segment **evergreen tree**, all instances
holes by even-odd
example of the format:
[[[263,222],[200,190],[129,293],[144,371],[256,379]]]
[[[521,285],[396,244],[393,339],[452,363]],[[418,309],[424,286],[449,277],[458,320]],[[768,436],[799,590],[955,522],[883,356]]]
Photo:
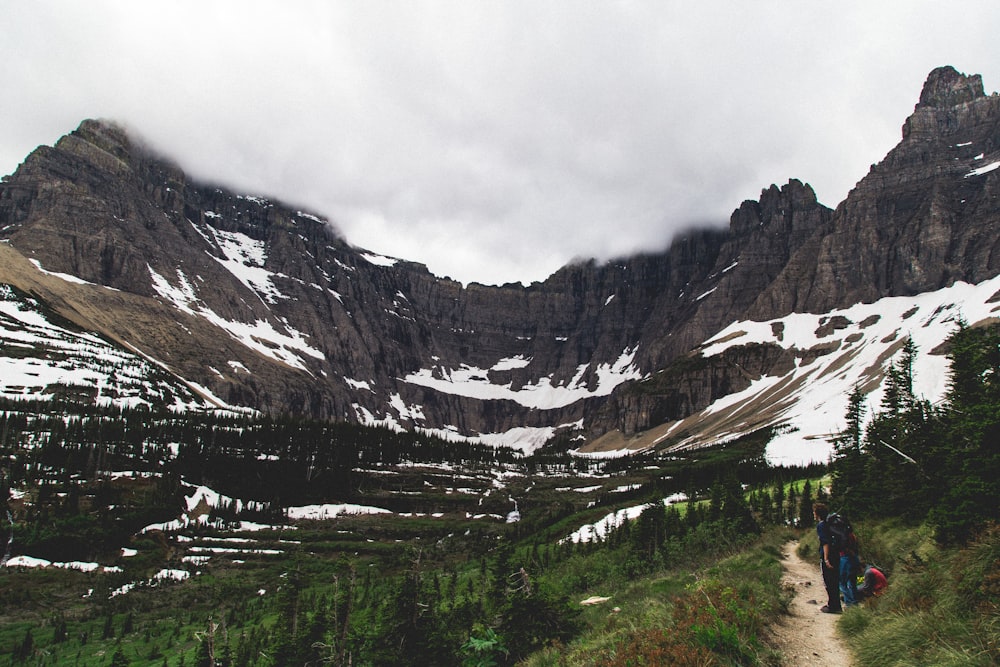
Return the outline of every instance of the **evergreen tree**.
[[[53,643],[61,643],[67,641],[67,623],[64,616],[60,615],[53,622],[54,631],[53,636]]]
[[[256,654],[245,631],[242,631],[237,642],[233,663],[233,667],[249,667],[251,661],[251,657]]]
[[[548,642],[555,640],[565,642],[572,638],[579,629],[579,609],[573,607],[565,597],[552,596],[543,591],[536,591],[529,595],[522,592],[516,593],[511,596],[502,611],[498,632],[509,651],[512,664],[522,659]]]
[[[987,521],[1000,519],[1000,509],[996,500],[1000,495],[1000,381],[1000,328],[995,326],[971,328],[960,322],[959,330],[950,338],[951,383],[947,397],[945,421],[950,438],[945,453],[940,446],[931,454],[936,461],[943,461],[950,480],[931,512],[931,520],[936,526],[939,538],[945,541],[964,541],[972,537],[976,528]]]
[[[646,505],[635,522],[635,526],[631,530],[631,538],[632,548],[646,559],[651,560],[655,557],[666,537],[666,513],[662,502],[657,502]]]
[[[901,358],[891,364],[885,375],[883,399],[878,413],[874,415],[866,431],[864,451],[866,458],[864,491],[870,506],[897,516],[914,511],[915,490],[919,487],[919,464],[910,453],[915,440],[912,436],[923,431],[926,420],[923,407],[913,395],[913,361],[916,349],[910,338],[903,345]]]
[[[723,478],[722,484],[723,492],[722,518],[726,524],[736,530],[738,535],[744,536],[758,533],[760,528],[754,516],[746,499],[743,488],[734,472]]]
[[[786,510],[783,516],[784,523],[793,524],[799,515],[799,508],[797,500],[797,484],[790,484],[789,486],[786,504]]]
[[[211,639],[206,636],[202,636],[196,652],[194,665],[197,667],[214,667],[212,644]]]
[[[302,584],[299,571],[290,572],[286,579],[286,583],[279,592],[279,614],[280,622],[276,624],[271,642],[271,652],[275,665],[288,666],[300,664],[304,661],[299,660],[300,639],[299,633],[300,597]]]
[[[775,523],[775,519],[771,494],[766,488],[760,491],[757,496],[759,505],[759,510],[762,521],[767,524]]]
[[[799,507],[797,521],[798,527],[805,527],[811,525],[813,518],[813,513],[812,506],[814,501],[812,497],[812,489],[810,480],[806,479],[804,483],[802,492],[799,501]]]
[[[676,505],[671,505],[666,508],[664,527],[665,539],[683,537],[685,530],[683,520],[679,510]]]
[[[110,611],[105,618],[105,622],[103,628],[102,635],[102,639],[108,639],[112,637],[114,633],[113,624],[113,615]]]
[[[22,640],[15,650],[14,655],[15,660],[20,661],[26,660],[34,653],[34,640],[31,628],[28,628]]]
[[[128,667],[130,663],[123,650],[121,644],[118,644],[110,662],[110,667]]]
[[[378,633],[382,640],[376,648],[376,664],[433,664],[439,661],[442,654],[446,654],[450,648],[439,644],[441,629],[438,625],[435,613],[437,600],[432,600],[424,589],[419,553],[408,571],[385,598],[385,603],[381,608],[378,623]],[[505,579],[496,584],[504,587]],[[457,643],[452,648],[457,649]]]
[[[864,501],[868,497],[865,491],[865,465],[863,449],[864,435],[864,396],[859,385],[855,385],[848,397],[848,405],[846,413],[847,427],[833,440],[834,456],[832,464],[832,491],[845,512],[858,516],[869,510]],[[811,521],[811,507],[807,522]]]
[[[775,522],[779,524],[784,524],[785,500],[785,492],[784,485],[779,478],[774,488],[773,498],[774,500],[774,510]]]
[[[706,518],[708,522],[715,522],[721,519],[723,515],[723,505],[726,493],[726,490],[721,481],[717,479],[710,489],[710,495],[708,508],[708,512]]]

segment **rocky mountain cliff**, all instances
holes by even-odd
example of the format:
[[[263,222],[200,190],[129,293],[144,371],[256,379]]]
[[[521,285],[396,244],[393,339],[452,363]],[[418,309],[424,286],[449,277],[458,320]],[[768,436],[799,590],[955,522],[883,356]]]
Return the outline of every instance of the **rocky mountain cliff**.
[[[894,295],[912,295],[941,288],[958,281],[977,283],[1000,273],[1000,236],[998,232],[998,175],[994,172],[1000,152],[1000,95],[985,96],[980,75],[964,76],[948,66],[931,71],[912,115],[904,122],[901,142],[857,184],[832,217],[829,227],[816,232],[799,250],[776,281],[761,294],[747,314],[759,319],[794,311],[822,312],[846,304]]]
[[[288,205],[199,183],[113,123],[89,120],[51,147],[39,147],[0,188],[0,281],[34,296],[80,327],[100,334],[162,365],[213,403],[428,431],[530,448],[564,429],[595,443],[618,433],[617,442],[691,415],[766,376],[787,372],[798,364],[796,354],[774,343],[739,346],[710,359],[697,351],[700,345],[737,320],[769,321],[795,313],[824,313],[853,304],[938,290],[960,281],[979,283],[1000,274],[1000,237],[997,233],[1000,153],[1000,97],[984,95],[981,79],[945,67],[931,72],[898,146],[862,180],[835,211],[821,205],[810,187],[795,180],[763,190],[758,201],[745,201],[733,212],[728,230],[694,230],[676,239],[667,251],[603,263],[569,265],[533,286],[466,286],[434,276],[420,264],[379,256],[348,244],[326,220]]]

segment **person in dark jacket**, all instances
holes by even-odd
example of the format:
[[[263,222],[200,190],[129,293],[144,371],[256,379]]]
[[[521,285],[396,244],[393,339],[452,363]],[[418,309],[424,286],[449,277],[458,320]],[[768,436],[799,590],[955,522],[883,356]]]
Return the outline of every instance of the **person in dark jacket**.
[[[814,517],[817,521],[816,529],[819,540],[819,552],[821,563],[821,572],[828,599],[827,604],[821,607],[820,611],[824,613],[841,613],[842,609],[840,595],[840,556],[838,548],[834,544],[833,536],[826,522],[829,512],[826,504],[817,502],[813,504]]]

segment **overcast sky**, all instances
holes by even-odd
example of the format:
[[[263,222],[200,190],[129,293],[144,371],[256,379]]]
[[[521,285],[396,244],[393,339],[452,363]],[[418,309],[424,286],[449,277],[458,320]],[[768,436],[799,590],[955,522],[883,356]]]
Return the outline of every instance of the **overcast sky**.
[[[896,142],[930,69],[947,63],[968,74],[982,73],[987,93],[1000,89],[1000,3],[995,0],[864,2],[501,1],[145,2],[0,0],[0,173],[9,175],[35,146],[53,143],[87,117],[118,119],[198,178],[279,200],[330,218],[352,245],[424,263],[436,274],[488,283],[540,280],[576,257],[607,258],[666,247],[675,232],[696,225],[723,225],[742,200],[758,198],[763,188],[795,177],[812,185],[821,201],[833,208]]]

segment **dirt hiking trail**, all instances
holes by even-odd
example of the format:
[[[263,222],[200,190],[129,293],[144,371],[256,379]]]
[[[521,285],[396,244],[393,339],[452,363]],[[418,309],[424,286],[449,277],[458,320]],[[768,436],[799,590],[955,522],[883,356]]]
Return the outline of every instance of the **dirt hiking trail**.
[[[783,561],[782,586],[794,592],[789,608],[789,615],[772,628],[774,633],[774,646],[783,653],[785,665],[823,665],[829,667],[852,665],[851,657],[844,643],[836,633],[835,625],[838,615],[820,613],[820,608],[826,601],[826,593],[823,586],[818,562],[808,562],[800,559],[796,552],[797,542],[787,542],[782,549]]]

